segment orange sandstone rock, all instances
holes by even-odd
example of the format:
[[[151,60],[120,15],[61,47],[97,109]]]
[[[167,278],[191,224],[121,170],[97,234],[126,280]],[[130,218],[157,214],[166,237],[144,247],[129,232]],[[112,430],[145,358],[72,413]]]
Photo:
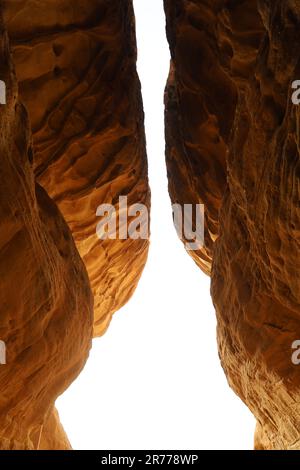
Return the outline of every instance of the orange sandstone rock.
[[[148,240],[108,240],[100,242],[96,235],[96,227],[99,220],[96,216],[97,207],[104,203],[112,203],[118,208],[119,195],[128,196],[128,205],[142,203],[150,207],[142,107],[139,81],[136,72],[136,53],[134,19],[131,0],[44,0],[40,3],[33,0],[3,0],[5,20],[11,42],[21,98],[27,108],[32,126],[34,149],[33,164],[37,180],[57,204],[70,228],[80,254],[87,268],[94,296],[95,307],[94,334],[101,335],[106,329],[114,312],[124,305],[134,292],[147,258]]]
[[[37,436],[44,425],[47,430],[50,417],[54,417],[53,405],[56,399],[77,376],[86,361],[91,344],[93,321],[93,302],[87,273],[73,241],[71,233],[58,209],[45,191],[35,180],[31,164],[33,151],[29,121],[26,110],[18,99],[18,91],[9,51],[8,39],[0,19],[0,80],[5,81],[7,105],[0,105],[0,224],[0,271],[1,275],[0,292],[1,302],[0,313],[0,339],[6,342],[7,364],[0,367],[0,449],[37,449]],[[67,441],[58,438],[57,447],[68,446]]]
[[[8,41],[1,22],[1,58],[0,79],[7,83],[7,105],[0,107],[0,147],[1,151],[0,174],[0,207],[2,234],[0,258],[2,313],[0,317],[0,339],[7,343],[7,365],[0,367],[1,398],[0,403],[0,446],[4,449],[68,449],[70,444],[54,407],[55,400],[75,378],[85,363],[93,334],[101,335],[108,326],[113,313],[129,299],[137,284],[147,258],[148,240],[99,240],[95,233],[99,219],[95,214],[99,205],[110,202],[118,208],[119,195],[127,196],[129,206],[136,203],[150,204],[140,86],[136,71],[136,53],[133,11],[131,1],[78,0],[74,2],[66,1],[3,0],[4,27],[8,30],[16,76],[9,53]]]
[[[291,362],[293,340],[300,339],[300,322],[299,155],[299,108],[291,103],[291,82],[300,78],[299,58],[300,42],[299,34],[300,4],[293,0],[246,0],[236,1],[214,0],[165,0],[169,38],[172,55],[172,67],[166,93],[166,116],[167,158],[171,198],[182,203],[203,201],[206,206],[206,244],[203,250],[194,254],[197,263],[212,276],[212,295],[216,308],[218,323],[218,342],[221,361],[230,385],[254,413],[258,421],[255,443],[256,449],[300,449],[299,415],[300,383],[299,368]]]

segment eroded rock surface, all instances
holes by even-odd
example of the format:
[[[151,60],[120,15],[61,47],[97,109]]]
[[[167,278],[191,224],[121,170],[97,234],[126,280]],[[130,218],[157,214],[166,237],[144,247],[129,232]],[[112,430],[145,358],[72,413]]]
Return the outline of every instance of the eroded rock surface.
[[[136,52],[132,4],[130,0],[49,1],[7,0],[0,3],[4,19],[1,29],[0,79],[7,84],[7,104],[0,107],[0,182],[1,248],[0,252],[1,292],[0,338],[7,346],[7,364],[0,367],[0,447],[4,449],[68,449],[70,444],[54,407],[55,400],[77,376],[86,360],[93,335],[101,335],[106,329],[113,313],[129,299],[137,284],[147,258],[148,240],[99,240],[95,233],[99,219],[95,214],[99,205],[111,203],[118,208],[119,195],[128,197],[128,205],[143,203],[150,207],[140,86],[136,71]],[[8,31],[13,60],[10,59],[8,41],[3,28]]]
[[[291,81],[300,78],[299,56],[300,46],[300,3],[293,0],[244,0],[238,1],[208,0],[165,0],[169,38],[173,62],[166,93],[167,157],[171,199],[184,203],[202,201],[206,206],[206,247],[193,255],[205,272],[210,272],[212,263],[212,295],[216,307],[218,323],[218,341],[221,360],[230,385],[249,407],[258,421],[255,443],[257,449],[300,449],[299,413],[300,383],[299,369],[291,362],[292,342],[300,337],[299,174],[299,108],[291,103]]]
[[[7,82],[7,105],[0,108],[0,197],[1,233],[0,270],[2,274],[0,336],[7,344],[7,365],[0,368],[0,436],[2,448],[68,448],[69,444],[54,408],[55,399],[79,373],[87,357],[94,323],[94,334],[101,335],[108,326],[112,313],[126,302],[135,288],[146,260],[148,244],[146,240],[110,240],[100,243],[96,235],[96,209],[102,203],[117,203],[119,195],[127,195],[129,204],[140,202],[150,205],[140,89],[135,67],[136,55],[132,6],[130,0],[60,0],[6,0],[2,3],[13,53],[20,93],[20,100],[1,22],[1,60],[0,79]],[[168,38],[173,59],[166,92],[166,129],[169,187],[172,200],[178,204],[204,202],[206,209],[205,247],[192,254],[198,265],[212,277],[212,293],[217,312],[219,353],[230,385],[258,418],[255,446],[259,449],[300,449],[299,370],[291,361],[293,341],[300,338],[299,175],[300,111],[291,102],[291,81],[300,78],[300,4],[295,0],[165,0]],[[94,319],[89,280],[95,299]],[[72,238],[88,270],[89,279]]]
[[[128,196],[128,205],[143,203],[149,207],[149,194],[142,107],[139,82],[136,71],[136,48],[132,2],[128,0],[45,0],[38,2],[34,0],[3,0],[5,20],[11,42],[21,98],[28,110],[33,132],[34,151],[33,162],[36,178],[57,204],[70,228],[80,254],[87,268],[94,296],[95,308],[95,320],[94,335],[100,335],[105,331],[113,313],[126,303],[134,291],[146,261],[148,248],[148,240],[108,240],[100,242],[96,235],[96,227],[99,220],[96,216],[97,207],[104,203],[111,203],[118,208],[119,195]]]
[[[36,183],[31,164],[33,152],[30,127],[26,110],[18,100],[18,90],[10,58],[8,40],[0,17],[0,78],[6,85],[6,105],[0,106],[0,226],[0,270],[1,274],[0,293],[1,300],[0,315],[0,339],[6,343],[6,365],[0,365],[0,449],[34,449],[43,447],[40,437],[40,431],[43,426],[49,429],[48,422],[52,415],[58,428],[58,418],[53,408],[55,400],[77,376],[86,361],[91,344],[93,321],[93,302],[87,273],[73,241],[71,233],[58,209],[42,187]],[[67,448],[68,443],[57,436],[57,448]]]

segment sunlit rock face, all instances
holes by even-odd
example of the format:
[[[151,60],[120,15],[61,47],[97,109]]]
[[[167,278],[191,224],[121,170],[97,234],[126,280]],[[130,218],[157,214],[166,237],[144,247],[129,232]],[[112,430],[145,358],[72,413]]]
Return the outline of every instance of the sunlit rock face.
[[[112,203],[118,209],[119,195],[128,196],[127,204],[144,203],[149,209],[149,194],[140,85],[136,74],[136,51],[132,3],[128,0],[62,0],[14,0],[0,1],[4,19],[1,23],[0,64],[0,84],[7,83],[7,104],[3,105],[2,88],[0,110],[0,201],[1,237],[0,266],[1,276],[0,339],[7,344],[7,365],[0,365],[0,449],[69,449],[70,444],[54,407],[55,400],[77,376],[86,362],[93,335],[102,335],[109,324],[112,314],[128,300],[136,287],[147,257],[148,239],[99,240],[95,230],[100,219],[95,215],[99,205]],[[8,36],[12,55],[9,51]]]
[[[0,339],[6,343],[6,365],[0,365],[0,449],[31,449],[42,448],[50,430],[56,428],[61,433],[51,439],[56,441],[56,448],[68,448],[69,444],[61,428],[54,406],[55,400],[77,376],[86,361],[91,344],[93,324],[93,299],[86,270],[73,241],[71,233],[59,210],[41,186],[36,183],[31,163],[33,151],[29,121],[26,110],[18,100],[18,90],[10,58],[8,41],[0,17],[0,78],[6,85],[6,104],[0,107],[0,225],[0,271],[1,275],[0,292],[1,301],[0,312]],[[41,440],[41,433],[44,427],[47,431]]]
[[[206,204],[206,244],[204,249],[193,254],[199,265],[212,276],[212,294],[217,313],[219,351],[223,367],[230,385],[256,416],[258,424],[255,439],[255,447],[259,449],[300,449],[299,409],[300,391],[300,369],[291,361],[293,341],[300,338],[299,177],[300,173],[299,146],[299,108],[291,103],[291,81],[300,78],[299,58],[300,44],[300,3],[292,0],[280,1],[165,0],[165,4],[173,63],[166,93],[166,115],[167,157],[171,197],[183,203],[202,201]]]
[[[42,0],[4,0],[5,23],[9,33],[21,98],[28,110],[33,132],[34,153],[33,164],[36,178],[57,204],[71,230],[77,247],[87,269],[94,297],[95,311],[94,335],[101,335],[107,328],[113,313],[126,303],[134,291],[146,261],[148,246],[148,240],[105,240],[100,242],[96,235],[97,218],[96,211],[100,204],[111,203],[118,209],[119,195],[128,196],[128,205],[142,203],[149,207],[149,194],[142,108],[139,83],[136,71],[136,48],[132,2],[128,0]]]

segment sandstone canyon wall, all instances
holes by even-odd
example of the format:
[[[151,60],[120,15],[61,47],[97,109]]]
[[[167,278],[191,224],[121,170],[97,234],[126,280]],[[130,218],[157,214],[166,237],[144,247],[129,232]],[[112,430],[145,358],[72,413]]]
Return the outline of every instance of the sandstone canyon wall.
[[[142,105],[139,80],[136,71],[136,47],[133,9],[131,0],[75,0],[41,0],[3,0],[5,24],[9,33],[19,86],[21,100],[28,110],[32,127],[34,148],[33,165],[36,178],[57,204],[71,230],[77,247],[87,269],[94,297],[94,335],[101,335],[108,327],[112,314],[126,303],[134,291],[146,261],[148,246],[147,240],[106,240],[100,243],[96,235],[97,218],[96,213],[97,207],[104,203],[118,206],[119,196],[128,196],[128,205],[143,203],[149,207],[149,194]]]
[[[205,247],[192,255],[196,262],[212,279],[212,295],[217,312],[219,355],[230,385],[257,417],[255,444],[256,449],[300,449],[300,373],[291,360],[291,343],[300,337],[300,313],[299,198],[300,194],[299,175],[299,110],[291,101],[291,82],[300,78],[299,56],[300,46],[300,2],[293,0],[165,0],[168,36],[172,57],[172,63],[166,91],[166,130],[169,189],[172,200],[181,203],[205,203]]]
[[[55,399],[74,379],[84,365],[91,343],[93,320],[93,303],[86,270],[75,247],[70,231],[59,211],[42,187],[35,180],[30,160],[33,151],[29,121],[26,110],[18,100],[17,86],[10,58],[8,39],[1,22],[0,31],[0,54],[1,66],[0,77],[7,85],[7,104],[1,107],[0,118],[0,146],[1,150],[0,173],[1,182],[0,189],[1,241],[0,259],[1,281],[1,313],[0,334],[7,347],[7,364],[0,367],[1,400],[0,413],[0,448],[5,449],[36,448],[36,438],[44,422],[54,415],[53,407]]]
[[[150,205],[140,84],[136,72],[136,52],[133,9],[131,0],[42,0],[2,0],[0,24],[0,77],[7,85],[7,104],[0,106],[0,213],[1,233],[0,267],[1,277],[0,338],[7,344],[7,364],[0,368],[0,449],[66,449],[70,447],[54,406],[55,400],[79,374],[87,358],[92,337],[104,334],[112,316],[131,296],[137,284],[147,258],[148,240],[97,240],[97,207],[103,203],[113,203],[117,208],[119,196],[128,195],[128,204],[139,203]],[[300,78],[300,3],[295,0],[165,0],[168,38],[172,57],[170,73],[166,89],[166,153],[171,201],[178,203],[205,203],[205,243],[202,249],[190,253],[201,269],[212,277],[212,297],[217,311],[219,353],[229,384],[257,417],[256,449],[300,449],[299,424],[300,374],[291,360],[291,343],[300,337],[299,177],[300,113],[291,101],[291,81]]]
[[[8,104],[0,106],[0,137],[1,157],[0,186],[1,250],[0,254],[1,284],[0,336],[7,348],[7,364],[0,368],[1,399],[0,414],[0,449],[65,449],[71,447],[54,408],[55,400],[80,372],[87,358],[93,334],[97,336],[104,333],[112,316],[132,295],[146,261],[148,240],[99,240],[96,235],[96,208],[103,203],[113,203],[117,208],[119,195],[128,196],[128,204],[143,203],[149,207],[149,193],[140,85],[136,71],[136,53],[134,19],[131,1],[123,0],[56,0],[12,0],[1,0],[1,15],[0,79],[6,83]]]

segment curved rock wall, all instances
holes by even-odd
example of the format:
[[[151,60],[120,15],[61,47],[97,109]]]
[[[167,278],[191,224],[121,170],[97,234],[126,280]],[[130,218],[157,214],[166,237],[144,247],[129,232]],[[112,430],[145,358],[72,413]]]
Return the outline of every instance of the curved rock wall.
[[[9,52],[8,39],[0,19],[0,79],[7,84],[7,105],[0,105],[0,211],[2,227],[0,241],[1,300],[0,337],[7,345],[7,364],[0,368],[0,446],[4,449],[66,449],[70,447],[54,406],[55,399],[75,378],[85,363],[93,335],[103,334],[114,312],[128,300],[136,286],[147,257],[148,240],[98,240],[96,210],[101,203],[113,203],[117,208],[119,196],[128,196],[128,204],[143,203],[150,207],[140,86],[136,72],[136,52],[132,3],[128,0],[43,0],[2,0],[5,24],[9,34],[16,71],[16,80]],[[257,417],[256,449],[299,449],[299,373],[291,359],[293,342],[300,337],[299,185],[300,113],[291,100],[291,82],[300,78],[300,6],[296,0],[165,0],[167,31],[172,57],[171,68],[165,95],[167,156],[170,197],[175,203],[205,203],[205,246],[191,253],[197,264],[212,277],[212,294],[217,313],[219,354],[229,383]]]
[[[41,186],[35,182],[31,161],[33,151],[30,128],[26,109],[19,103],[16,81],[10,58],[8,41],[0,17],[0,79],[6,83],[6,104],[0,107],[0,212],[1,216],[0,259],[1,282],[0,287],[1,304],[0,325],[0,337],[6,344],[6,365],[0,366],[0,449],[37,449],[35,436],[53,411],[54,401],[76,377],[86,361],[91,344],[93,320],[93,302],[86,270],[75,247],[70,231],[58,209]]]
[[[11,42],[21,98],[28,110],[33,130],[34,153],[33,162],[36,178],[57,204],[70,228],[80,254],[87,268],[94,296],[95,310],[94,335],[101,335],[107,328],[113,313],[125,304],[134,291],[146,261],[148,248],[148,240],[107,240],[100,242],[96,235],[97,218],[96,211],[100,204],[111,203],[118,208],[119,195],[128,197],[128,205],[142,203],[149,207],[149,193],[140,84],[136,72],[136,53],[134,19],[131,0],[75,0],[45,0],[38,2],[34,0],[3,0],[5,20]]]
[[[212,262],[212,294],[217,313],[219,351],[223,367],[230,385],[254,413],[258,421],[255,443],[257,449],[299,449],[299,371],[291,360],[293,340],[298,339],[300,330],[299,183],[299,110],[291,103],[291,82],[300,78],[299,45],[300,5],[294,1],[247,0],[235,1],[209,0],[165,0],[169,38],[173,62],[166,93],[167,161],[169,169],[171,199],[181,198],[181,203],[203,201],[206,207],[206,247],[195,255],[197,263],[208,273]]]
[[[1,38],[0,77],[7,85],[7,105],[0,105],[0,208],[2,231],[0,256],[1,292],[0,339],[7,344],[7,364],[0,367],[1,404],[0,409],[0,448],[11,449],[68,449],[70,445],[54,408],[55,400],[77,376],[85,363],[93,335],[101,335],[108,327],[112,314],[130,298],[137,284],[147,258],[148,240],[99,240],[95,233],[99,219],[95,212],[102,203],[111,203],[117,208],[120,195],[128,197],[128,206],[138,203],[150,204],[140,86],[136,71],[136,52],[132,4],[130,0],[88,0],[64,1],[2,0],[0,4],[4,18],[4,27],[1,18]],[[10,56],[7,36],[3,27],[8,31],[15,73]]]

